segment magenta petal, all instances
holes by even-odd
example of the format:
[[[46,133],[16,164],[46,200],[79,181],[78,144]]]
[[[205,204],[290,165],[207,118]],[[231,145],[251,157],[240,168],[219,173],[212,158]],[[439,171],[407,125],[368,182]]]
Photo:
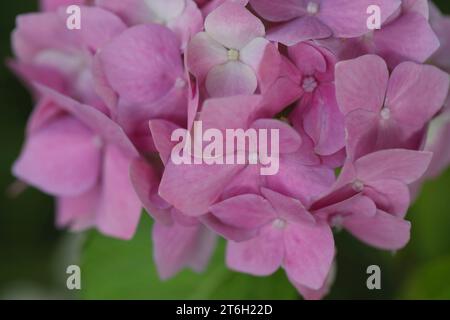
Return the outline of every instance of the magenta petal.
[[[300,284],[316,290],[322,287],[330,270],[334,255],[334,243],[332,231],[328,225],[324,224],[320,224],[312,226],[292,223],[287,226],[284,239],[286,250],[283,265],[289,278]]]
[[[370,245],[381,249],[392,250],[397,250],[403,248],[408,243],[410,236],[410,230],[411,226],[409,222],[395,216],[379,210],[376,215],[372,217],[356,216],[344,220],[344,227],[357,238]]]
[[[30,135],[21,155],[14,165],[13,172],[18,178],[51,194],[62,196],[75,196],[83,193],[94,186],[98,180],[101,157],[101,151],[95,142],[95,135],[75,118],[68,116],[63,116]]]
[[[419,179],[424,174],[430,163],[433,153],[400,149],[391,149],[374,152],[359,159],[355,163],[355,167],[357,172],[358,178],[365,182],[388,179],[392,179],[401,181],[407,184],[409,184]]]
[[[272,227],[272,225],[268,225],[261,230],[260,235],[248,241],[238,242],[229,241],[227,246],[226,255],[226,261],[227,265],[230,269],[258,276],[265,276],[274,273],[281,265],[285,251],[283,241],[283,231]]]
[[[389,74],[386,64],[380,57],[373,55],[366,55],[356,59],[340,62],[336,64],[336,97],[341,111],[345,114],[357,109],[363,109],[376,112],[380,110],[383,105],[388,84]]]
[[[129,239],[133,236],[139,221],[142,207],[139,199],[132,185],[129,172],[132,159],[127,157],[117,148],[113,146],[107,146],[104,156],[104,164],[102,180],[102,197],[99,211],[96,222],[100,230],[105,234],[124,239]]]

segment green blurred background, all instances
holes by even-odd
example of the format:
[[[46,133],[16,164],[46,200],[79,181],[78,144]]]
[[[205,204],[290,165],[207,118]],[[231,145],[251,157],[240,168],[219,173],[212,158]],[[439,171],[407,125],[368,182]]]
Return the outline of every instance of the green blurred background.
[[[0,299],[56,298],[61,299],[81,298],[92,299],[167,299],[171,298],[190,299],[298,299],[298,295],[288,282],[282,272],[266,278],[256,278],[228,271],[224,266],[223,256],[224,244],[221,243],[206,273],[199,275],[186,271],[170,281],[162,282],[158,280],[152,260],[150,233],[151,220],[144,214],[138,232],[133,240],[126,242],[106,238],[93,231],[78,235],[56,230],[54,226],[54,205],[52,199],[36,190],[29,188],[18,196],[12,196],[9,191],[15,182],[10,172],[11,165],[19,153],[23,139],[25,124],[32,107],[30,95],[4,64],[0,62],[0,128],[1,132],[0,187]],[[411,241],[405,249],[397,253],[383,252],[365,246],[344,232],[337,233],[337,277],[328,298],[341,299],[450,299],[450,170],[438,179],[427,183],[408,216],[413,223]],[[38,10],[36,1],[26,0],[0,1],[0,55],[4,61],[11,56],[10,37],[18,14]],[[82,271],[82,290],[70,292],[66,287],[66,267],[71,264],[81,265]],[[382,272],[382,290],[369,291],[366,286],[366,268],[373,264],[380,265]],[[444,12],[450,13],[450,2],[446,0],[436,1]]]

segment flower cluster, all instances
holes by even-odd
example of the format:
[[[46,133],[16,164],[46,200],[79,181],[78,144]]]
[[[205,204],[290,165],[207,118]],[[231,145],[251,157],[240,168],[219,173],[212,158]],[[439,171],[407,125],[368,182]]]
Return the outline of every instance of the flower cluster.
[[[155,262],[162,278],[172,277],[185,266],[199,272],[205,268],[219,235],[227,240],[226,262],[229,269],[260,276],[270,275],[282,267],[291,282],[305,298],[316,299],[326,294],[332,281],[335,247],[332,228],[343,228],[365,243],[381,249],[396,250],[406,246],[410,236],[410,224],[404,217],[423,180],[439,174],[450,162],[450,105],[448,97],[450,61],[450,19],[444,16],[428,0],[194,0],[42,0],[42,12],[20,15],[12,38],[15,55],[9,66],[30,86],[37,102],[28,124],[24,149],[12,169],[17,178],[57,198],[57,226],[78,230],[94,227],[110,236],[128,240],[133,236],[143,207],[155,219],[152,232]],[[228,129],[277,129],[279,133],[278,170],[275,175],[260,175],[261,163],[247,162],[234,164],[219,162],[185,164],[175,163],[172,156],[179,143],[171,137],[178,128],[190,134],[198,120],[206,127],[224,132]],[[80,28],[66,28],[66,6],[80,5]],[[369,7],[378,8],[379,28],[368,28]]]

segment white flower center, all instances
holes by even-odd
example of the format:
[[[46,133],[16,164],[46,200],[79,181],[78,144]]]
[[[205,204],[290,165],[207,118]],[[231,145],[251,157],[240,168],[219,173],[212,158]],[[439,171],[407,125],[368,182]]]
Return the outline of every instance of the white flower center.
[[[286,227],[287,223],[284,219],[278,218],[277,219],[273,221],[273,227],[277,228],[278,229],[284,229]]]
[[[317,86],[318,85],[316,79],[312,76],[310,76],[303,79],[303,81],[302,86],[305,92],[313,92]]]
[[[240,55],[238,50],[234,49],[229,49],[227,54],[228,58],[228,60],[230,60],[235,61],[239,59]]]
[[[342,229],[344,221],[344,218],[340,215],[335,215],[337,216],[333,216],[331,220],[331,225],[336,228],[337,231],[343,230]]]
[[[177,78],[175,82],[175,87],[178,88],[184,88],[186,86],[186,82],[185,80],[181,78]]]
[[[363,191],[364,187],[364,183],[363,182],[359,180],[355,180],[352,185],[352,189],[356,192],[360,192]]]
[[[319,10],[319,4],[314,2],[309,2],[307,6],[307,10],[308,14],[313,15],[317,14]]]
[[[385,120],[389,120],[391,116],[391,110],[389,108],[385,107],[381,110],[380,114],[382,119]]]

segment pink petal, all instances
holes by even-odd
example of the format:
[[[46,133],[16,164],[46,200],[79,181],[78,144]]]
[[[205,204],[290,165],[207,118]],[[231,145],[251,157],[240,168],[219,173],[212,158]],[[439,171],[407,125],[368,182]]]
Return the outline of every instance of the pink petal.
[[[312,200],[316,198],[328,190],[336,179],[333,170],[320,165],[308,166],[303,164],[297,154],[285,154],[280,157],[280,166],[278,174],[271,176],[267,176],[267,187],[276,191],[300,200],[307,208],[311,204]]]
[[[210,207],[210,211],[225,224],[235,227],[246,229],[254,229],[259,228],[276,218],[276,214],[268,201],[260,196],[252,194],[245,194],[227,199],[221,202],[217,203]]]
[[[209,231],[199,224],[190,227],[186,227],[179,224],[168,226],[158,223],[154,223],[152,235],[153,243],[154,257],[158,272],[162,279],[167,279],[173,276],[186,267],[191,267],[198,272],[205,267],[215,246],[215,239]]]
[[[158,151],[160,157],[164,164],[168,162],[173,148],[178,143],[171,140],[172,133],[177,129],[179,129],[179,127],[173,123],[163,120],[151,120],[149,123],[150,130],[156,147]]]
[[[427,20],[421,14],[412,12],[404,14],[376,32],[375,31],[373,40],[379,54],[385,57],[390,66],[395,66],[399,63],[405,61],[413,61],[421,63],[425,62],[439,47],[439,40],[431,28]]]
[[[91,131],[74,118],[69,116],[63,116],[37,131],[29,136],[21,155],[14,165],[13,172],[20,179],[53,195],[66,196],[75,196],[84,193],[95,185],[99,176],[101,153],[95,142],[94,135]]]
[[[392,214],[401,218],[404,218],[411,203],[411,199],[409,189],[404,183],[394,180],[380,180],[378,181],[370,181],[364,189],[364,194],[371,198],[376,204],[379,209]]]
[[[372,153],[361,158],[355,162],[355,166],[358,176],[361,180],[366,182],[387,179],[392,179],[401,181],[407,184],[409,184],[417,180],[423,175],[431,161],[432,154],[428,152],[415,151],[400,149],[391,149],[389,150],[384,150]]]
[[[250,126],[259,131],[259,130],[266,129],[269,135],[271,132],[271,130],[278,130],[279,136],[279,147],[280,153],[292,153],[298,151],[301,145],[302,141],[300,135],[289,125],[285,122],[273,119],[258,119]],[[271,152],[270,147],[268,152]]]
[[[420,65],[410,62],[406,62],[399,65],[392,73],[386,99],[385,106],[392,111],[392,117],[404,125],[419,130],[439,111],[444,104],[450,84],[450,79],[448,74],[433,66]]]
[[[83,194],[75,197],[57,197],[57,218],[56,225],[61,228],[67,227],[73,231],[81,231],[95,226],[95,214],[98,210],[98,206],[100,198],[100,189],[98,185]]]
[[[380,57],[373,55],[366,55],[356,59],[340,62],[336,64],[336,97],[341,111],[345,114],[357,109],[363,109],[376,112],[380,110],[384,103],[389,77],[389,73],[385,62]]]
[[[372,217],[356,216],[352,216],[351,218],[344,220],[344,225],[347,230],[360,240],[368,244],[377,248],[389,250],[397,250],[403,248],[408,243],[410,236],[410,228],[411,226],[409,222],[395,216],[379,210],[376,215]]]
[[[279,193],[262,187],[261,191],[265,198],[270,202],[272,206],[276,211],[278,216],[285,219],[290,222],[299,223],[314,224],[316,219],[310,214],[299,200],[283,195]]]
[[[265,28],[261,21],[240,4],[233,2],[226,2],[208,15],[205,20],[205,30],[212,38],[228,48],[237,49],[241,49],[249,43],[252,39],[259,37],[264,37],[265,33]]]
[[[401,0],[360,0],[356,1],[352,0],[326,0],[321,2],[317,17],[332,30],[335,37],[342,38],[351,38],[361,36],[369,32],[367,25],[368,14],[367,13],[367,8],[371,5],[377,5],[381,11],[381,23],[384,23],[401,5]]]
[[[129,172],[131,163],[131,159],[126,156],[117,148],[113,146],[108,146],[105,151],[104,158],[104,164],[102,180],[102,197],[99,212],[96,218],[96,223],[99,229],[105,234],[123,239],[130,239],[134,234],[140,218],[142,206],[140,201],[132,185]]]
[[[218,198],[225,187],[231,180],[243,167],[240,165],[210,165],[186,164],[176,165],[170,162],[167,165],[162,178],[159,192],[160,196],[186,215],[195,216],[199,216],[208,212],[210,207]]]
[[[255,38],[240,51],[240,61],[241,61],[252,68],[257,76],[262,92],[266,92],[274,82],[280,76],[281,57],[277,47],[264,38]]]
[[[315,152],[320,155],[332,155],[345,147],[344,126],[344,116],[337,105],[334,85],[330,84],[323,84],[316,90],[312,104],[304,116],[304,126],[305,130],[315,143]]]
[[[227,246],[226,255],[226,262],[228,267],[233,270],[259,276],[265,276],[274,273],[281,265],[284,254],[283,231],[268,225],[261,230],[260,235],[248,241],[238,242],[229,241]]]
[[[230,62],[213,67],[209,72],[207,76],[205,85],[208,92],[211,97],[222,97],[238,95],[248,95],[252,94],[256,91],[258,84],[257,78],[254,71],[250,67],[243,63],[238,61],[228,61]]]
[[[324,224],[312,226],[292,223],[287,226],[284,239],[286,250],[283,265],[289,278],[300,284],[316,290],[320,289],[324,284],[331,267],[334,256],[334,244],[333,235],[329,226]]]
[[[121,98],[134,103],[153,102],[161,98],[175,85],[178,78],[183,78],[183,69],[179,51],[180,45],[174,34],[168,29],[158,25],[148,24],[130,28],[117,37],[102,49],[99,58],[105,75],[113,90],[118,93]]]
[[[170,224],[172,221],[169,209],[169,205],[161,208],[160,203],[161,201],[158,195],[158,190],[160,179],[160,175],[150,163],[142,159],[137,159],[132,161],[130,168],[130,179],[135,191],[143,206],[152,217],[157,221],[164,224]]]
[[[321,39],[330,37],[332,35],[332,31],[328,27],[315,17],[307,16],[296,19],[273,28],[269,30],[266,38],[272,41],[279,42],[287,46],[291,46],[304,41],[314,39]]]
[[[228,60],[227,55],[227,50],[224,46],[213,39],[205,32],[197,33],[190,42],[187,49],[187,64],[190,71],[201,81],[205,78],[209,71],[216,65],[224,64]]]
[[[251,0],[250,3],[253,9],[266,20],[277,22],[280,21],[286,21],[306,14],[305,5],[305,1],[291,0],[280,0],[276,1],[270,0]]]

